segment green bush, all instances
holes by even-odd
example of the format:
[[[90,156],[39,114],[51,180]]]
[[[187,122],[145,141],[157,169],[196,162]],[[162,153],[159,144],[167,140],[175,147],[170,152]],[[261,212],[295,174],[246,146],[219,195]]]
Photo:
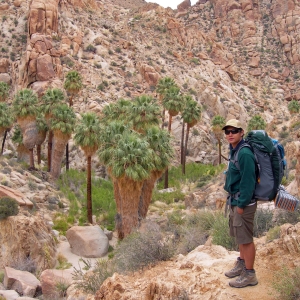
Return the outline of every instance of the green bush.
[[[218,211],[215,215],[215,220],[213,224],[212,228],[210,232],[212,237],[212,242],[213,244],[220,245],[224,247],[229,250],[238,250],[238,247],[236,243],[234,238],[230,236],[229,232],[228,217],[225,217],[223,213]]]
[[[86,173],[71,168],[69,171],[61,175],[60,179],[58,181],[58,186],[63,194],[70,202],[70,208],[67,217],[70,220],[80,220],[80,224],[83,224],[87,222],[86,199]],[[93,175],[92,180],[92,201],[93,213],[96,217],[101,218],[101,224],[112,229],[114,228],[114,219],[116,212],[116,205],[114,199],[112,182],[103,179],[95,178]]]
[[[120,273],[124,273],[133,272],[137,270],[142,269],[148,265],[152,265],[160,261],[164,261],[169,259],[173,256],[175,252],[175,248],[172,239],[165,237],[160,230],[159,226],[155,224],[148,224],[142,232],[134,232],[126,237],[122,242],[117,245],[115,250],[113,259],[115,266],[116,271]]]
[[[4,271],[2,270],[0,270],[0,283],[3,283],[4,277]],[[1,298],[0,297],[0,299],[1,299]]]
[[[84,272],[81,268],[78,269],[74,268],[73,277],[76,280],[75,287],[83,291],[91,294],[95,294],[100,288],[102,284],[107,278],[112,276],[115,271],[114,266],[111,260],[99,259],[92,270],[88,272]],[[85,265],[85,269],[90,270],[91,266],[90,262],[83,259],[82,260]]]
[[[254,219],[254,237],[260,237],[268,232],[268,230],[274,226],[273,221],[272,223],[273,213],[272,211],[268,209],[264,209],[258,208],[256,211]]]
[[[275,273],[273,279],[272,284],[273,288],[277,291],[278,295],[275,299],[286,300],[292,300],[299,299],[300,295],[300,267],[298,267],[293,270],[286,267],[283,267],[282,269]]]
[[[4,197],[0,198],[0,220],[4,219],[10,216],[14,216],[18,214],[18,204],[14,199],[7,197]]]
[[[278,239],[280,236],[280,226],[274,226],[276,227],[272,228],[267,232],[266,237],[266,241],[269,242],[273,241],[274,239]]]

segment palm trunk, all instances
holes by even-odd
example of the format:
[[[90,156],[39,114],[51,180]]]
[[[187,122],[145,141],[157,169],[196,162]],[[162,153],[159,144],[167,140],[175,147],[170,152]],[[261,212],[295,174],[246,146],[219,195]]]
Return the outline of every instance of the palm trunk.
[[[183,166],[183,160],[184,144],[184,139],[185,127],[185,123],[183,120],[182,128],[181,143],[181,163]]]
[[[90,223],[92,224],[93,223],[92,218],[92,193],[91,176],[91,156],[88,156],[87,159],[87,218],[89,222]]]
[[[61,172],[61,166],[63,157],[65,153],[65,148],[68,141],[71,135],[67,135],[63,134],[59,131],[54,131],[53,134],[53,149],[51,159],[51,169],[50,174],[56,179],[58,178]]]
[[[151,203],[153,190],[156,182],[161,176],[163,172],[164,171],[152,171],[150,175],[150,178],[145,180],[143,183],[139,204],[139,211],[138,209],[139,218],[143,219],[146,218],[146,217],[150,203]]]
[[[41,146],[45,140],[46,138],[47,131],[39,131],[37,137],[37,142],[36,140],[37,148],[37,161],[40,166],[41,163]]]
[[[18,161],[24,161],[28,163],[30,163],[30,151],[22,144],[24,143],[17,145],[17,150],[18,154],[17,157]]]
[[[3,155],[4,148],[5,142],[7,135],[8,130],[5,130],[3,139],[2,144],[1,151],[1,155]]]
[[[163,129],[164,128],[165,116],[165,108],[163,108],[162,117],[162,124],[161,128]]]
[[[51,170],[51,165],[52,149],[53,133],[53,131],[51,130],[49,131],[48,142],[48,172],[52,171]]]
[[[37,145],[37,162],[39,166],[41,163],[41,145]]]
[[[34,149],[29,149],[30,153],[30,163],[29,170],[35,170],[34,159]]]
[[[165,178],[164,185],[164,189],[167,189],[168,187],[168,167],[165,172]],[[172,116],[172,115],[169,111],[169,119],[168,128],[168,132],[171,133]]]
[[[120,194],[121,200],[121,207],[117,209],[120,213],[120,225],[118,229],[118,237],[121,239],[125,237],[131,233],[134,228],[138,227],[139,223],[138,212],[139,204],[143,183],[143,181],[134,181],[126,177],[122,177],[117,179],[118,189]]]
[[[68,142],[66,145],[66,169],[68,172],[69,168],[69,151]]]
[[[190,127],[188,123],[187,128],[186,137],[184,150],[183,165],[183,174],[185,174],[185,169],[186,159],[187,147],[189,134],[190,128]]]
[[[219,157],[219,164],[221,164],[221,143],[220,139],[218,139],[218,143]]]

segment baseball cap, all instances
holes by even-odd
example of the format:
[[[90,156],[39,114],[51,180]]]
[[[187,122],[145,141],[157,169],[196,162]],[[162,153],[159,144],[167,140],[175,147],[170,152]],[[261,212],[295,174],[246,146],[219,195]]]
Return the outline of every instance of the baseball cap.
[[[222,129],[223,130],[227,129],[225,128],[228,127],[233,127],[242,129],[242,126],[240,121],[235,119],[231,119],[229,120],[228,120],[226,124]]]

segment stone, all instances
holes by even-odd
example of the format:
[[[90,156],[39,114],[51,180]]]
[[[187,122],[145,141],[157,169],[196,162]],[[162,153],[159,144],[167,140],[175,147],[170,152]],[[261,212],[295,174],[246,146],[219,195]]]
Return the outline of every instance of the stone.
[[[9,267],[5,267],[4,272],[5,270],[4,277],[4,287],[7,289],[11,289],[16,291],[21,295],[33,297],[40,286],[40,282],[34,275],[27,271],[22,271],[14,269]]]
[[[46,54],[45,55],[39,56],[39,58],[37,60],[37,72],[36,77],[37,81],[47,81],[55,77],[56,75],[53,68],[52,59],[50,55]]]
[[[11,83],[11,76],[7,73],[1,73],[0,76],[0,81],[4,82],[10,85]]]
[[[17,292],[13,290],[0,290],[0,296],[2,296],[7,300],[14,300],[18,299],[20,295]]]
[[[57,299],[58,296],[60,291],[58,291],[57,287],[56,287],[58,283],[62,283],[67,286],[70,286],[72,282],[72,273],[73,271],[69,269],[65,270],[47,269],[42,272],[40,276],[41,286],[43,297],[50,299]]]
[[[69,242],[71,248],[71,252],[77,255],[88,258],[94,258],[101,257],[107,254],[109,244],[108,242],[108,238],[99,226],[95,225],[96,226],[73,226],[66,232],[66,236]]]
[[[191,1],[189,0],[184,0],[183,2],[178,5],[177,6],[178,11],[183,11],[191,7]]]
[[[0,58],[0,73],[8,73],[10,64],[9,65],[9,60],[6,58]]]

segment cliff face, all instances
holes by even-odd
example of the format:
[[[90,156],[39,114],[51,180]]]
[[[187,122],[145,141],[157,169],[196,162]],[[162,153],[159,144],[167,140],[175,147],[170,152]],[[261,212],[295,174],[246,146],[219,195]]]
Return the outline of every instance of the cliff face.
[[[24,1],[8,2],[1,6],[2,20],[2,33],[0,37],[3,57],[0,61],[0,80],[8,82],[12,84],[11,98],[19,88],[30,87],[42,95],[48,87],[62,87],[65,74],[72,69],[78,70],[84,78],[84,89],[75,100],[74,109],[78,112],[91,110],[99,113],[106,104],[121,97],[130,98],[146,93],[155,96],[155,86],[160,78],[166,76],[173,77],[183,93],[190,93],[204,108],[201,120],[191,133],[189,149],[189,159],[206,163],[214,161],[216,157],[215,140],[211,133],[211,118],[218,114],[227,119],[239,117],[246,127],[249,118],[259,113],[269,124],[268,129],[274,137],[278,137],[283,126],[292,125],[297,119],[291,119],[286,106],[291,99],[300,99],[299,80],[299,42],[300,6],[297,0],[282,1],[278,0],[244,0],[240,1],[226,0],[200,0],[192,7],[189,1],[185,1],[175,10],[162,8],[156,4],[139,1],[106,0],[96,1],[54,1],[34,0],[29,3]],[[173,121],[172,130],[178,142],[180,134],[180,115]],[[105,88],[98,88],[105,81]],[[179,147],[177,141],[173,147]]]

